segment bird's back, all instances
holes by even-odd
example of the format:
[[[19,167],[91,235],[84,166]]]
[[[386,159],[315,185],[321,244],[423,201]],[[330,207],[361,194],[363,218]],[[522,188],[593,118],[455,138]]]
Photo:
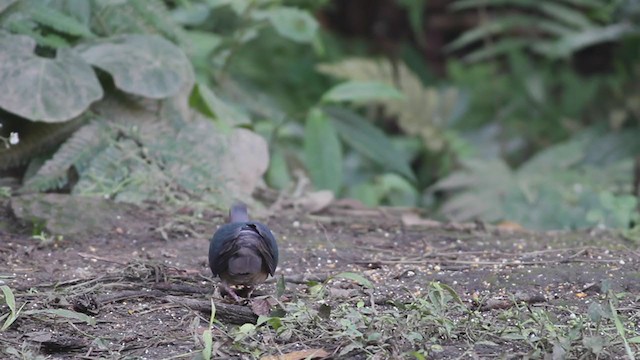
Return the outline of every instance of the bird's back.
[[[267,227],[260,223],[248,221],[249,222],[236,222],[223,225],[214,235],[211,241],[209,253],[209,264],[213,274],[232,284],[250,285],[264,281],[269,274],[273,275],[278,262],[278,251],[275,239]]]

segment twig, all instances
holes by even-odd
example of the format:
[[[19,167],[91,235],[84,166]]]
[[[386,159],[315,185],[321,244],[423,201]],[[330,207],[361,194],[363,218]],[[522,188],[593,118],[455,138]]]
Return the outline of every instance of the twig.
[[[115,263],[123,266],[128,264],[128,262],[108,257],[104,257],[91,254],[83,253],[78,253],[78,257],[79,256],[86,259],[97,260],[111,263]]]
[[[507,309],[513,306],[519,302],[523,302],[529,304],[541,303],[546,302],[545,296],[541,294],[518,294],[515,299],[490,299],[476,307],[478,311],[487,311],[497,309]]]
[[[173,292],[189,294],[207,294],[212,292],[211,289],[201,287],[187,284],[177,284],[171,283],[161,282],[153,285],[153,289],[160,290],[166,292]]]
[[[162,291],[157,290],[151,290],[131,291],[129,290],[99,297],[98,302],[100,305],[135,298],[154,298],[168,301],[174,304],[185,306],[194,310],[206,313],[210,313],[211,309],[211,303],[207,301],[182,297],[179,296],[169,295]],[[214,302],[216,313],[216,318],[222,322],[236,324],[255,323],[258,316],[254,314],[251,309],[244,306],[230,304],[219,302]],[[173,288],[169,285],[168,289]]]
[[[327,273],[319,273],[313,274],[303,274],[287,276],[284,276],[284,281],[288,283],[299,284],[305,284],[311,281],[318,282],[324,282],[331,276]],[[267,283],[276,283],[280,277],[276,277],[270,279],[265,282]]]
[[[497,261],[486,261],[464,260],[441,260],[435,259],[431,260],[427,259],[419,260],[404,260],[401,259],[397,260],[375,260],[353,261],[352,263],[361,265],[376,264],[384,265],[407,264],[413,264],[417,265],[428,264],[440,264],[444,265],[451,264],[497,266],[527,266],[553,264],[568,263],[614,263],[619,262],[619,260],[613,259],[576,259],[554,260],[526,261],[507,261],[503,262]]]

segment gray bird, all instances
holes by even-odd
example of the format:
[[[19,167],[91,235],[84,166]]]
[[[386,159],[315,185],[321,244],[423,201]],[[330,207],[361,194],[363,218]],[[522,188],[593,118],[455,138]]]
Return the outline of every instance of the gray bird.
[[[238,302],[242,302],[241,299],[229,285],[242,285],[250,289],[249,298],[254,285],[264,282],[270,273],[273,277],[278,261],[278,248],[275,238],[267,226],[261,223],[249,220],[246,205],[238,203],[232,206],[229,212],[229,222],[218,229],[213,236],[210,242],[209,253],[209,266],[214,276],[219,276],[222,281],[222,288]]]

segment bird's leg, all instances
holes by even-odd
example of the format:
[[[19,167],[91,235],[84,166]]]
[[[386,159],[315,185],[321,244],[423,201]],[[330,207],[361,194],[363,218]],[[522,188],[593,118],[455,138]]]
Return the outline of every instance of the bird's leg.
[[[247,295],[247,299],[249,300],[251,299],[251,295],[252,295],[255,289],[256,288],[252,286],[248,286],[249,290],[248,294]]]
[[[221,284],[222,289],[233,298],[236,302],[240,304],[244,302],[243,301],[227,283],[223,281]]]

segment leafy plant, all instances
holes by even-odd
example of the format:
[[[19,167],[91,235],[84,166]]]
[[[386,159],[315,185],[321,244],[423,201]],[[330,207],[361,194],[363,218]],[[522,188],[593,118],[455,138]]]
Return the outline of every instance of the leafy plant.
[[[454,173],[435,184],[432,190],[452,191],[453,196],[446,201],[441,209],[444,214],[457,221],[476,219],[487,221],[509,220],[517,222],[526,227],[541,229],[568,228],[579,228],[599,225],[617,228],[627,227],[631,221],[637,221],[639,215],[635,212],[636,200],[625,188],[631,183],[631,155],[638,151],[636,146],[619,140],[628,134],[622,133],[598,139],[599,132],[594,130],[566,142],[549,148],[538,154],[514,171],[500,159],[485,161],[476,159],[464,161],[465,169]],[[591,157],[595,152],[610,146],[610,153],[617,153],[608,159]],[[628,144],[626,148],[620,144]]]
[[[386,113],[397,117],[398,124],[405,133],[412,136],[418,136],[423,142],[426,148],[432,151],[442,150],[445,145],[443,132],[448,126],[464,109],[458,93],[455,88],[441,89],[425,86],[420,78],[403,63],[395,65],[388,61],[379,61],[361,58],[351,58],[332,64],[322,64],[318,66],[319,71],[340,78],[358,82],[365,85],[369,82],[375,81],[400,90],[403,96],[399,97],[392,93],[387,96],[376,101],[382,105]]]
[[[217,119],[219,126],[192,113],[187,103],[194,80],[193,69],[184,49],[190,49],[189,38],[171,18],[169,10],[161,0],[140,1],[68,3],[56,1],[44,3],[31,0],[11,3],[2,9],[0,27],[6,31],[0,35],[0,51],[3,55],[0,78],[14,90],[0,95],[0,107],[15,116],[7,116],[3,122],[3,131],[19,131],[22,142],[2,151],[1,169],[30,162],[22,192],[44,191],[65,188],[76,194],[106,196],[119,201],[140,202],[149,199],[181,200],[205,191],[204,202],[224,204],[236,197],[245,197],[252,192],[268,163],[266,144],[263,139],[246,129],[217,129],[226,123],[232,126],[245,124],[226,120],[234,109],[210,92],[205,94],[209,108],[208,116]],[[301,15],[287,13],[279,15],[293,22]],[[255,161],[246,168],[239,165],[250,155]],[[275,22],[280,18],[274,15],[263,21]]]
[[[470,61],[482,60],[509,53],[515,50],[528,50],[549,57],[567,57],[584,48],[602,43],[621,40],[626,37],[640,35],[640,30],[633,20],[638,14],[629,5],[631,1],[612,1],[598,0],[580,1],[564,0],[560,1],[552,0],[537,1],[531,0],[510,1],[496,0],[456,0],[451,7],[454,11],[475,11],[481,15],[479,25],[461,34],[458,38],[448,45],[448,50],[459,50],[483,42],[487,44],[467,53],[464,58]]]
[[[0,290],[2,290],[3,295],[2,299],[3,301],[9,309],[9,313],[4,314],[0,316],[0,321],[4,319],[4,324],[0,328],[0,332],[6,330],[13,324],[20,314],[26,303],[22,304],[19,309],[16,306],[15,297],[11,288],[5,285],[1,285]]]

